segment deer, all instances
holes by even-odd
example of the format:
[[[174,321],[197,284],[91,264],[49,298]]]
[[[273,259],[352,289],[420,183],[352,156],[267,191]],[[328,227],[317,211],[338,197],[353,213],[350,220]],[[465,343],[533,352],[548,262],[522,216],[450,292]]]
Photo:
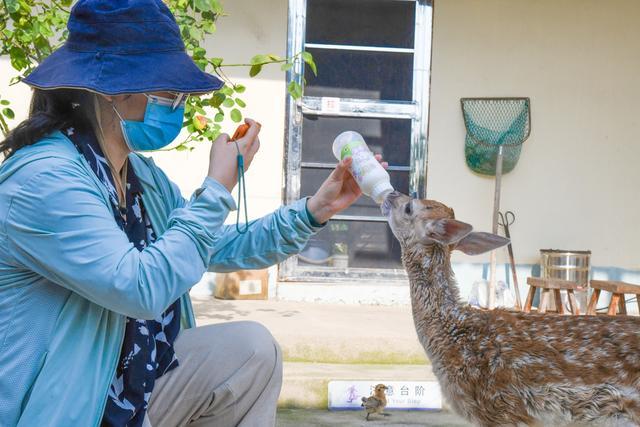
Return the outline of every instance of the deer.
[[[401,247],[401,258],[409,279],[412,313],[418,338],[426,353],[445,398],[455,412],[477,426],[640,426],[640,318],[629,316],[570,316],[555,314],[528,314],[501,309],[483,310],[462,304],[450,260],[451,251],[458,250],[470,255],[478,255],[504,246],[510,241],[495,234],[475,232],[470,224],[456,220],[454,210],[437,201],[415,199],[394,191],[382,202],[381,209]]]

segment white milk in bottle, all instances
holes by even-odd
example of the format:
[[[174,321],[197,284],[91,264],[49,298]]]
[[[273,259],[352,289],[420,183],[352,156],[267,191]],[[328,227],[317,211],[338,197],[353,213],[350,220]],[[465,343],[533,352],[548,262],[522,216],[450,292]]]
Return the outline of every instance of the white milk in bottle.
[[[393,192],[394,190],[390,183],[390,178],[388,173],[376,159],[373,154],[369,149],[363,137],[359,133],[352,131],[346,131],[336,137],[333,144],[333,154],[339,161],[347,157],[352,157],[351,172],[364,194],[372,198],[376,203],[381,204],[389,193]]]

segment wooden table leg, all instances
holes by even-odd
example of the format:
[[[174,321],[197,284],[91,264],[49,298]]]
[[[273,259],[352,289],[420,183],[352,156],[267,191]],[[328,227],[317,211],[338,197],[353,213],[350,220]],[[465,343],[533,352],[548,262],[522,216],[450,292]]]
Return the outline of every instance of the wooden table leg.
[[[616,313],[619,303],[620,298],[620,294],[614,293],[611,298],[611,299],[608,310],[608,315],[616,315]]]
[[[575,297],[574,293],[572,289],[568,289],[567,291],[569,303],[571,310],[574,315],[580,315],[580,310]]]
[[[635,297],[636,295],[636,299],[639,311],[639,316],[640,314],[640,295],[636,294]]]
[[[587,308],[587,315],[596,315],[596,312],[597,304],[601,291],[600,289],[593,289],[593,290],[590,301]],[[639,309],[640,307],[640,300],[639,302]]]
[[[535,294],[536,290],[536,287],[532,286],[530,286],[528,294],[526,299],[525,304],[523,311],[526,313],[530,313],[531,312],[532,304]],[[640,300],[639,302],[639,308],[640,306]]]
[[[550,298],[551,291],[548,289],[541,289],[542,293],[538,309],[538,312],[542,314],[546,313],[547,306]]]
[[[619,303],[619,314],[623,315],[627,315],[626,305],[625,296],[626,295],[622,294],[621,295]]]
[[[561,297],[561,293],[560,289],[554,289],[555,303],[558,314],[565,314],[565,312]]]

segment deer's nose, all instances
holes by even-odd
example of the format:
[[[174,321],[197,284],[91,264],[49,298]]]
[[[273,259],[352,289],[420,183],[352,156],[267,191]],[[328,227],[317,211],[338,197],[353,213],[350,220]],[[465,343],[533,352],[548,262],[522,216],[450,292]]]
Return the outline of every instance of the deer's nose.
[[[394,191],[388,194],[386,199],[390,202],[392,202],[398,198],[403,194],[397,191]]]

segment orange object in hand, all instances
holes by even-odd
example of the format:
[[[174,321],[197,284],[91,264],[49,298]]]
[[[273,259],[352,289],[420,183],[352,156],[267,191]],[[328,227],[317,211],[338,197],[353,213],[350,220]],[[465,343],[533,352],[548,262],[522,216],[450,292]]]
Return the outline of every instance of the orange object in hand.
[[[235,141],[243,137],[244,137],[250,126],[247,124],[243,124],[239,125],[230,141]]]

